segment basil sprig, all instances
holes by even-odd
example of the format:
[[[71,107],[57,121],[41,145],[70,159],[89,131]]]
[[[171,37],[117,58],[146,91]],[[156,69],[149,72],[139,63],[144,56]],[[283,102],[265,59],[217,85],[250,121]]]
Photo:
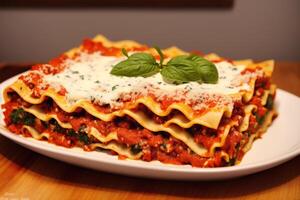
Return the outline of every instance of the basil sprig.
[[[218,72],[216,66],[211,62],[197,55],[185,55],[177,56],[173,58],[165,64],[163,64],[164,56],[162,52],[158,47],[154,47],[158,53],[160,57],[160,61],[158,64],[155,59],[151,54],[147,53],[135,53],[129,56],[126,50],[122,48],[122,53],[128,58],[114,66],[110,73],[117,76],[137,77],[138,76],[147,77],[155,74],[160,72],[164,80],[171,83],[175,84],[188,83],[186,82],[196,81],[200,83],[209,83],[213,84],[217,83],[218,79]]]

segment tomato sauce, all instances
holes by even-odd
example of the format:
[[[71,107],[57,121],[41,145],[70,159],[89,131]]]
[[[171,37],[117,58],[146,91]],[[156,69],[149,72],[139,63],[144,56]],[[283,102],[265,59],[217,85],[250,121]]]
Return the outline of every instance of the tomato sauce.
[[[10,101],[6,103],[1,106],[1,108],[5,110],[3,113],[4,115],[4,120],[5,124],[9,125],[10,123],[11,125],[11,119],[9,115],[10,115],[10,113],[20,105],[18,102],[12,101]]]
[[[122,143],[124,143],[128,145],[132,145],[137,144],[143,141],[147,143],[147,145],[151,146],[152,147],[157,147],[162,144],[163,144],[163,140],[162,136],[158,135],[153,135],[150,131],[146,129],[140,130],[132,130],[125,128],[117,128],[117,130],[118,140]]]
[[[33,72],[30,73],[26,75],[22,75],[18,78],[21,80],[32,90],[31,96],[35,98],[39,98],[41,95],[41,90],[45,90],[50,86],[47,84],[43,84],[43,80],[41,75],[37,73]]]
[[[213,137],[205,135],[199,134],[195,134],[194,137],[194,141],[195,139],[196,143],[202,144],[206,149],[210,149],[210,148],[214,143],[219,142],[220,142],[220,138],[218,137]]]
[[[72,140],[68,138],[63,134],[55,132],[49,131],[49,136],[48,140],[49,142],[57,145],[62,146],[69,148],[73,146],[72,141]]]
[[[232,130],[228,135],[226,139],[225,144],[222,148],[224,150],[229,154],[230,158],[235,157],[237,150],[236,148],[238,144],[239,144],[242,139],[242,134],[233,127],[231,128]]]
[[[8,130],[9,130],[14,133],[18,134],[22,134],[22,125],[18,124],[11,124],[9,125],[8,126]]]
[[[100,42],[96,42],[90,39],[86,39],[83,41],[82,48],[83,46],[83,51],[85,51],[90,54],[96,52],[101,52],[102,55],[109,56],[116,56],[121,55],[121,50],[120,48],[112,47],[106,47]]]
[[[111,113],[112,111],[112,109],[108,106],[110,105],[101,105],[93,104],[94,108],[98,111],[104,113]]]
[[[110,47],[104,46],[102,42],[96,42],[90,39],[85,39],[82,46],[83,50],[90,54],[95,52],[99,52],[103,55],[108,56],[118,56],[122,55],[122,53],[121,48],[114,47]],[[143,46],[138,46],[134,47],[126,48],[127,51],[145,51],[149,49],[149,47],[145,45],[141,45]]]
[[[187,146],[183,143],[171,137],[165,138],[159,134],[155,135],[150,131],[141,127],[139,124],[129,117],[123,117],[117,120],[110,122],[106,122],[99,120],[82,110],[78,110],[78,118],[76,112],[71,114],[65,112],[59,108],[57,104],[50,99],[47,99],[40,105],[46,113],[55,113],[61,122],[69,122],[74,130],[75,132],[79,131],[82,125],[89,127],[95,127],[101,134],[106,135],[112,131],[116,131],[118,138],[118,142],[128,146],[137,145],[141,145],[141,149],[144,153],[142,159],[146,161],[157,160],[164,162],[176,164],[191,164],[194,166],[198,166],[203,165],[206,159],[194,155],[192,156],[188,156]],[[33,127],[39,132],[44,132],[49,134],[49,142],[66,147],[71,147],[75,145],[83,146],[83,144],[79,143],[78,139],[66,135],[66,134],[57,132],[52,128],[52,125],[47,125],[47,127],[38,119],[36,119]],[[9,130],[15,133],[30,136],[30,133],[26,132],[26,129],[21,130],[22,124],[11,124],[9,115],[14,109],[19,107],[22,103],[22,99],[20,97],[16,97],[2,106],[5,110],[5,120],[8,125]],[[145,107],[140,109],[150,112]],[[168,146],[168,148],[162,148],[162,146]],[[86,145],[85,145],[84,149],[88,149]],[[153,115],[154,119],[155,115]]]
[[[258,77],[255,83],[255,89],[258,90],[260,88],[264,89],[269,90],[271,85],[270,77],[263,76],[259,76],[261,77]]]
[[[177,102],[169,98],[165,97],[160,103],[160,106],[162,110],[165,110],[172,104]]]
[[[157,160],[167,163],[178,164],[190,164],[197,167],[214,167],[226,164],[218,150],[212,158],[204,158],[192,153],[185,144],[168,135],[166,138],[159,134],[157,135],[141,126],[134,120],[129,117],[123,117],[109,122],[105,122],[98,119],[89,114],[82,109],[78,109],[75,113],[67,113],[62,110],[49,98],[39,106],[44,107],[46,113],[55,113],[61,122],[69,122],[75,131],[79,131],[82,125],[96,128],[101,134],[106,135],[114,130],[117,134],[119,143],[126,144],[129,148],[133,145],[139,145],[143,154],[142,159],[146,161]],[[211,129],[204,127],[199,128],[191,128],[189,131],[194,137],[195,142],[201,144],[208,149],[216,142],[220,142],[220,135],[224,132]],[[78,140],[63,133],[59,133],[50,128],[45,128],[43,124],[37,119],[34,128],[40,132],[46,132],[50,134],[49,142],[66,147],[71,147],[78,144]],[[244,153],[240,150],[236,148],[242,139],[248,140],[243,137],[241,133],[232,128],[229,133],[222,150],[228,152],[230,157],[235,157],[240,160]],[[11,131],[20,134],[28,134],[21,130],[19,125],[11,124],[9,117],[10,112],[22,104],[21,98],[14,98],[2,106],[5,110],[5,121]],[[245,115],[242,102],[235,102],[233,113],[231,119],[223,118],[221,124],[224,126],[232,120],[239,120]],[[176,115],[176,111],[165,117],[161,117],[156,115],[144,105],[139,105],[138,109],[144,112],[158,124],[162,124],[170,118]],[[261,104],[260,97],[263,90],[257,88],[257,94],[250,102],[258,106],[257,112],[261,117],[266,113],[266,109]],[[250,118],[249,131],[255,132],[257,126],[257,122],[255,117],[251,114]],[[163,99],[163,107],[166,108],[175,101],[168,99]],[[83,145],[85,149],[89,149],[87,145]],[[102,109],[99,105],[98,109]]]

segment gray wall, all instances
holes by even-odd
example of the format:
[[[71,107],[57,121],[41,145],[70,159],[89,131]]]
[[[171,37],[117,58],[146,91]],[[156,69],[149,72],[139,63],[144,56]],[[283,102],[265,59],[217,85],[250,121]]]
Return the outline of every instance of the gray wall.
[[[197,49],[207,52],[217,52],[222,55],[233,58],[244,58],[251,57],[257,59],[263,59],[274,58],[278,60],[300,60],[300,0],[236,0],[233,9],[161,9],[157,10],[136,8],[130,9],[110,8],[86,9],[0,9],[0,61],[45,61],[78,44],[83,38],[92,37],[98,33],[102,33],[112,39],[133,39],[150,45],[157,44],[161,47],[165,47],[175,44],[184,49],[189,50]]]

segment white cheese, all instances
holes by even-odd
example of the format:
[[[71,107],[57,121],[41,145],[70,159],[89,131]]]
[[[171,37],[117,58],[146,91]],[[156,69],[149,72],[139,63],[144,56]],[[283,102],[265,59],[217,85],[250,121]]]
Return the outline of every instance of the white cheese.
[[[116,108],[122,106],[122,100],[129,100],[135,96],[153,94],[160,100],[166,97],[176,100],[182,100],[187,103],[194,102],[194,109],[200,109],[206,106],[205,102],[218,98],[217,104],[221,105],[233,103],[232,99],[228,98],[229,94],[233,94],[242,90],[250,90],[245,80],[241,79],[241,72],[245,67],[236,67],[228,62],[223,62],[215,63],[219,74],[219,79],[217,84],[200,84],[196,82],[192,82],[179,85],[169,84],[164,81],[160,73],[154,75],[146,78],[142,77],[122,77],[109,74],[113,66],[126,58],[126,57],[103,56],[98,53],[90,54],[83,53],[75,60],[68,59],[65,63],[65,69],[61,72],[55,75],[44,75],[44,80],[52,86],[59,89],[61,84],[67,91],[66,95],[69,102],[73,103],[80,99],[84,99],[91,100],[101,105],[106,104]]]

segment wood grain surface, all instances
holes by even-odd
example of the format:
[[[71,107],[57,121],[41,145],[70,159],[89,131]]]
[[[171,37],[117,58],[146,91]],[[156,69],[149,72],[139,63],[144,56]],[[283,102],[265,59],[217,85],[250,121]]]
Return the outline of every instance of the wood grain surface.
[[[266,200],[270,199],[274,200],[300,200],[300,156],[286,163],[274,168],[255,174],[235,179],[223,181],[212,181],[208,182],[200,181],[189,182],[185,181],[175,181],[155,180],[122,176],[78,167],[68,164],[43,156],[24,148],[5,138],[0,135],[0,200],[7,200],[55,199],[106,199],[110,200],[119,199],[142,199],[226,199],[257,200]],[[279,62],[277,63],[273,78],[278,87],[300,96],[300,62]],[[0,80],[1,82],[9,76],[24,70],[28,68],[28,65],[8,65],[0,64]]]

